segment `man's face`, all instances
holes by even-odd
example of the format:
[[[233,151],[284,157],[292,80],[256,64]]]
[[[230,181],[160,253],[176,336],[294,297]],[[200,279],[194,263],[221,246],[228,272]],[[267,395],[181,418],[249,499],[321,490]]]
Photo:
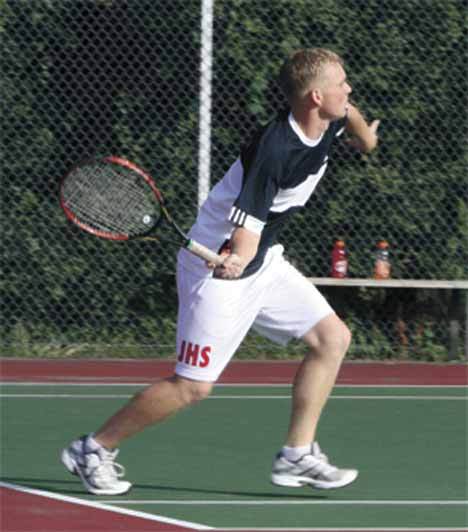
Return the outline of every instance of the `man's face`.
[[[320,112],[325,119],[334,120],[341,118],[346,114],[348,102],[348,97],[352,90],[346,79],[346,74],[342,66],[338,63],[328,63],[325,67],[322,75],[323,79],[320,89],[322,100],[320,107]]]

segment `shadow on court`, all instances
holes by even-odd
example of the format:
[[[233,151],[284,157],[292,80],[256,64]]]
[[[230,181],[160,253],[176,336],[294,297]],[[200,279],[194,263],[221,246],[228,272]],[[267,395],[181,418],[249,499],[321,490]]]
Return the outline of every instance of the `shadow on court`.
[[[323,494],[317,494],[311,489],[302,493],[283,493],[285,492],[247,490],[243,491],[227,490],[219,490],[202,488],[141,484],[134,483],[132,490],[133,493],[137,490],[157,491],[161,493],[173,493],[177,494],[182,493],[200,495],[214,495],[237,496],[251,498],[280,498],[325,500],[330,498]],[[84,490],[79,488],[80,484],[78,480],[64,480],[40,478],[22,477],[2,477],[2,481],[51,492],[69,495],[79,495],[77,496],[89,495]],[[304,490],[308,490],[305,486]]]

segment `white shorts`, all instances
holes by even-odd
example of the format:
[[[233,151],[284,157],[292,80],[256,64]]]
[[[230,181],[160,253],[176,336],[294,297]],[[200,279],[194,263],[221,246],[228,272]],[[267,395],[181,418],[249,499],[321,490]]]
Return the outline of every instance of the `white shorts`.
[[[270,249],[260,270],[247,278],[238,280],[224,280],[201,274],[185,267],[179,257],[177,277],[179,304],[177,338],[178,361],[175,370],[178,375],[198,381],[215,382],[223,371],[251,327],[267,338],[284,345],[292,338],[300,338],[322,319],[334,312],[320,292],[294,267],[282,256],[283,247],[279,245]]]

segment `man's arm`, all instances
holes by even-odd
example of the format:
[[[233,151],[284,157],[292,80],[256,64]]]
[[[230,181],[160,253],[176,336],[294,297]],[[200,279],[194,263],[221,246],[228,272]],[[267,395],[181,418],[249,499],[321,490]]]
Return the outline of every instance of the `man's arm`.
[[[226,279],[235,279],[241,276],[244,270],[257,253],[260,235],[242,227],[237,227],[233,233],[230,241],[231,247],[231,251],[224,261],[222,265],[215,268],[214,273],[215,277]]]
[[[347,120],[345,128],[350,137],[349,143],[355,148],[364,153],[370,153],[377,145],[378,140],[377,131],[381,120],[375,120],[368,125],[366,121],[358,109],[350,103],[348,109]]]

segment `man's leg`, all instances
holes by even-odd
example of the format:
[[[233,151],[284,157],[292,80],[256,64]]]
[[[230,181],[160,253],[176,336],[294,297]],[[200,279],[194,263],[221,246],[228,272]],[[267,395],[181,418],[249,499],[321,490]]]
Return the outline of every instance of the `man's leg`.
[[[285,445],[274,461],[271,479],[273,483],[281,486],[296,487],[307,485],[322,489],[338,488],[348,485],[357,478],[358,472],[353,469],[340,469],[329,463],[328,458],[321,450],[315,439],[318,424],[322,411],[336,380],[338,372],[351,340],[351,335],[347,327],[336,315],[332,314],[324,318],[302,337],[311,350],[302,362],[296,374],[293,387],[292,408],[288,433]]]
[[[210,393],[213,385],[209,382],[201,382],[190,380],[176,375],[160,381],[148,387],[133,397],[131,401],[114,415],[95,433],[94,438],[99,444],[109,449],[117,448],[121,441],[138,433],[148,426],[162,421],[182,409],[207,397]]]
[[[119,479],[123,476],[123,468],[115,460],[120,442],[138,433],[148,426],[162,421],[187,406],[207,396],[253,322],[258,305],[255,278],[237,281],[235,291],[231,282],[202,277],[179,268],[178,280],[179,311],[177,333],[177,362],[174,376],[158,382],[135,395],[132,400],[106,422],[97,432],[74,441],[62,453],[62,462],[71,473],[78,474],[88,492],[99,495],[115,495],[124,493],[130,489],[131,483]],[[236,316],[236,328],[232,326]]]
[[[314,441],[317,427],[321,413],[333,387],[343,359],[348,349],[351,339],[351,333],[344,323],[334,313],[323,319],[302,338],[311,350],[302,362],[296,374],[293,387],[292,409],[286,445],[290,447],[298,447],[308,445]]]
[[[122,440],[139,432],[149,425],[157,423],[162,421],[183,408],[204,398],[210,393],[212,386],[210,382],[198,382],[175,375],[152,385],[136,395],[120,410],[114,415],[94,434],[84,436],[74,441],[62,451],[61,458],[62,462],[71,473],[78,475],[87,491],[96,495],[119,495],[131,490],[131,483],[120,478],[124,475],[124,468],[115,462],[118,452],[116,448]]]

